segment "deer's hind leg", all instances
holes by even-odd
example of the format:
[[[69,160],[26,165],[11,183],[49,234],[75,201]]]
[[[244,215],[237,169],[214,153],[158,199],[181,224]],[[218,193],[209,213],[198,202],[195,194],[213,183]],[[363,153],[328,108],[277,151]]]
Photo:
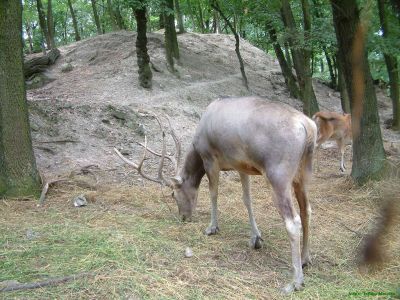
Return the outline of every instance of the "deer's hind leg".
[[[275,203],[284,221],[289,238],[292,258],[293,276],[293,280],[284,289],[284,293],[289,293],[295,290],[299,290],[303,287],[304,277],[302,267],[300,245],[300,239],[301,221],[300,217],[297,213],[292,200],[292,188],[291,184],[292,180],[286,180],[291,177],[285,175],[287,174],[279,173],[276,177],[273,175],[268,176],[274,191],[275,197]]]
[[[309,230],[311,214],[311,207],[309,202],[307,196],[304,183],[302,179],[299,181],[294,181],[293,184],[294,191],[299,205],[301,222],[302,226],[303,234],[303,242],[301,255],[302,267],[303,267],[311,263],[309,247]]]

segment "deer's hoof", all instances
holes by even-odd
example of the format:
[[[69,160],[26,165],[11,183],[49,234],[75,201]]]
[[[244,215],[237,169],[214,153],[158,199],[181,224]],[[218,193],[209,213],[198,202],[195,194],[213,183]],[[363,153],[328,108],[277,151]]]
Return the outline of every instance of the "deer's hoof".
[[[219,231],[219,227],[217,226],[210,226],[205,230],[205,234],[208,235],[214,235],[218,233]]]
[[[262,248],[262,244],[263,240],[260,236],[256,236],[252,237],[249,244],[251,245],[249,246],[255,249],[259,249]]]
[[[303,282],[299,283],[294,282],[285,286],[282,290],[283,294],[287,295],[295,291],[299,291],[303,289],[304,288],[304,284]]]
[[[308,256],[307,258],[303,258],[302,261],[302,268],[304,268],[312,264],[311,260]]]

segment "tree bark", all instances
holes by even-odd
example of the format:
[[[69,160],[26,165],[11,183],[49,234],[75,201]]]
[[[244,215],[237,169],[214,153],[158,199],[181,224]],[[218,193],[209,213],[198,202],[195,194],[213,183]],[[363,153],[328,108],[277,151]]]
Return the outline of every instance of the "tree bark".
[[[146,11],[145,0],[141,0],[141,7],[133,8],[137,25],[137,37],[136,41],[137,63],[139,68],[138,72],[139,74],[139,82],[142,87],[147,88],[152,88],[152,73],[150,67],[150,58],[148,54],[147,47],[147,34],[146,36],[147,28],[147,22]]]
[[[30,22],[28,21],[26,21],[25,24],[26,33],[28,40],[29,45],[28,50],[29,53],[33,53],[33,45],[32,30],[32,26]]]
[[[15,197],[38,196],[40,192],[40,180],[37,169],[31,141],[23,68],[22,41],[22,6],[21,1],[0,1],[0,50],[0,57],[5,57],[8,59],[0,59],[0,197]]]
[[[96,0],[91,0],[91,2],[93,13],[94,19],[96,26],[98,35],[101,35],[102,33],[100,21],[98,13],[96,4]]]
[[[219,6],[217,1],[215,0],[214,0],[211,5],[213,9],[215,9],[231,30],[234,35],[235,39],[235,51],[237,55],[239,62],[243,83],[247,90],[249,90],[248,81],[245,71],[244,67],[244,63],[240,52],[240,39],[238,34],[235,28],[229,20],[223,13]]]
[[[352,178],[359,184],[363,184],[370,179],[380,179],[385,168],[385,155],[380,127],[376,96],[370,71],[365,46],[365,36],[366,30],[365,25],[360,22],[359,11],[356,0],[331,0],[333,14],[333,18],[339,49],[339,57],[343,64],[343,73],[347,83],[347,87],[351,103],[353,142],[353,162],[351,174]]]
[[[42,2],[41,0],[36,0],[38,13],[39,21],[40,26],[42,31],[43,37],[45,39],[47,47],[50,48],[50,40],[48,32],[47,25],[46,17]]]
[[[306,115],[310,116],[319,111],[318,105],[312,84],[311,69],[310,63],[311,53],[309,50],[299,49],[297,44],[293,38],[297,33],[296,26],[292,11],[288,0],[282,0],[282,6],[281,8],[283,21],[290,34],[288,40],[291,50],[294,66],[296,71],[297,79],[299,85],[300,97],[303,103],[303,111]],[[309,8],[305,0],[302,0],[304,27],[305,31],[309,31],[311,27]]]
[[[116,19],[112,5],[111,0],[107,0],[107,8],[110,18],[110,20],[113,32],[118,30],[118,24],[116,23]]]
[[[42,72],[46,70],[50,65],[54,64],[56,60],[59,56],[60,52],[57,48],[53,48],[43,56],[33,58],[24,62],[23,68],[24,70],[24,75],[26,79],[27,79],[33,75],[33,74]]]
[[[179,49],[175,27],[174,8],[173,0],[165,0],[164,14],[165,30],[165,40],[166,56],[168,64],[172,72],[175,72],[174,63],[174,59],[179,60]]]
[[[82,40],[81,39],[79,32],[78,24],[77,21],[74,10],[72,4],[71,0],[68,0],[68,4],[70,11],[72,19],[75,36],[75,40],[78,41]]]
[[[123,17],[122,17],[120,9],[119,4],[118,4],[114,11],[114,17],[115,15],[117,25],[120,30],[126,30],[127,27],[126,26]]]
[[[180,8],[179,0],[174,0],[175,8],[177,16],[178,30],[179,33],[181,34],[186,32],[184,27],[183,16],[183,15]]]
[[[338,65],[337,63],[338,73],[338,88],[340,93],[341,101],[341,106],[344,113],[351,113],[350,104],[350,97],[349,99],[348,89],[344,74],[343,73],[343,67],[341,59],[337,59]]]
[[[47,17],[47,26],[50,43],[49,48],[52,49],[56,47],[55,42],[54,29],[54,25],[52,7],[52,0],[48,0]]]
[[[399,75],[398,62],[395,56],[384,53],[383,52],[389,78],[390,92],[390,97],[392,101],[393,115],[392,129],[396,130],[400,130],[400,96]],[[383,33],[383,38],[387,38],[391,35],[388,21],[386,16],[384,0],[378,0],[378,6],[380,21]]]
[[[290,67],[285,58],[285,56],[277,39],[277,33],[270,20],[266,20],[266,29],[269,35],[273,45],[275,53],[277,57],[287,86],[291,97],[298,98],[299,96],[299,89],[297,85],[295,76],[294,76]]]
[[[198,16],[198,19],[199,27],[201,31],[201,33],[205,33],[205,25],[204,20],[203,13],[201,5],[200,0],[197,0],[198,8],[199,11],[197,16]]]

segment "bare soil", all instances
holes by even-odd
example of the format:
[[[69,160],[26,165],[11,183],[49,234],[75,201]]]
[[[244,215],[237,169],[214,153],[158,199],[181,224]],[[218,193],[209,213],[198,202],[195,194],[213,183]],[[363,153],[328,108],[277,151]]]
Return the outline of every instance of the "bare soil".
[[[200,34],[188,33],[179,36],[180,53],[181,58],[177,68],[179,73],[176,77],[167,70],[164,53],[162,33],[149,33],[149,53],[152,61],[158,72],[153,71],[153,88],[149,91],[138,86],[135,45],[135,33],[120,31],[96,37],[61,47],[61,56],[54,66],[49,69],[49,76],[56,80],[41,88],[28,91],[33,141],[39,169],[46,178],[58,178],[90,166],[98,172],[98,180],[103,182],[128,180],[116,175],[124,169],[111,148],[117,147],[137,158],[143,153],[136,142],[142,142],[144,133],[148,136],[150,147],[159,149],[160,131],[154,119],[150,118],[144,111],[152,111],[158,114],[168,114],[172,120],[172,125],[182,140],[184,148],[189,144],[197,123],[206,106],[213,100],[221,96],[260,95],[272,100],[283,101],[301,110],[301,103],[297,100],[289,97],[277,61],[244,40],[241,41],[241,49],[250,86],[250,91],[246,90],[242,83],[237,59],[234,49],[234,38],[228,35]],[[314,85],[321,110],[341,111],[339,94],[316,80]],[[390,99],[384,95],[382,91],[378,91],[380,112],[382,122],[390,118],[391,108]],[[383,128],[385,146],[399,148],[399,134]],[[64,74],[61,70],[65,62],[72,64],[73,70]]]

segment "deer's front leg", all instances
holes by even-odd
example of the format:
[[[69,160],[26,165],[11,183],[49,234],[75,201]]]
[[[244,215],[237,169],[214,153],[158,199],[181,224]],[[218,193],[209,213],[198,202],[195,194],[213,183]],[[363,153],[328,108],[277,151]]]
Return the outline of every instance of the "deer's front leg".
[[[254,249],[258,249],[262,247],[262,239],[255,220],[253,212],[251,199],[250,194],[250,189],[249,176],[245,174],[239,172],[240,176],[242,185],[243,195],[243,201],[248,211],[250,224],[251,226],[251,233],[250,246],[254,248]]]
[[[209,235],[213,235],[217,233],[219,231],[218,222],[218,210],[217,205],[218,191],[219,175],[219,171],[212,168],[211,168],[207,171],[207,175],[209,180],[209,188],[211,204],[211,220],[210,224],[205,231],[205,234]]]

